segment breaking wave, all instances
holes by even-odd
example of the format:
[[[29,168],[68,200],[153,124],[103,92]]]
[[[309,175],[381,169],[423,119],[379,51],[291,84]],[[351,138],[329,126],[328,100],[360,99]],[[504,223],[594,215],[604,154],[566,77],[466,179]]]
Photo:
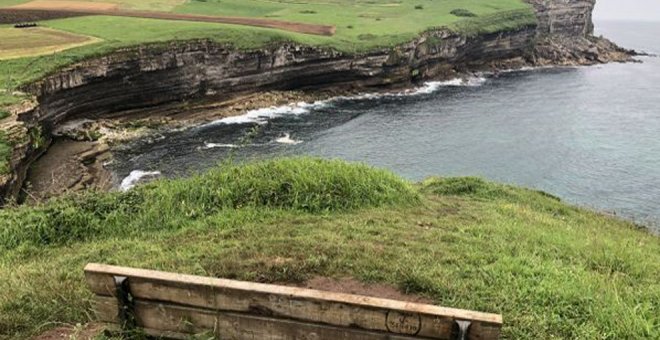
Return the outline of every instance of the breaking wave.
[[[205,142],[203,147],[201,147],[201,149],[205,149],[224,148],[239,148],[239,145],[233,144],[213,143]]]
[[[134,170],[125,178],[122,181],[119,189],[122,191],[127,191],[135,187],[143,178],[148,177],[157,177],[161,176],[161,171],[150,171]]]
[[[285,133],[284,136],[280,137],[275,140],[275,142],[282,144],[296,145],[302,143],[302,141],[292,139],[289,133]]]
[[[204,126],[210,126],[220,124],[265,124],[271,119],[288,115],[300,115],[307,114],[316,109],[326,107],[338,101],[366,100],[383,98],[422,95],[434,93],[443,87],[457,87],[461,86],[472,87],[481,86],[489,79],[484,76],[473,76],[464,78],[457,78],[445,81],[436,81],[426,82],[423,86],[399,92],[379,93],[366,93],[349,96],[338,96],[330,99],[317,101],[312,103],[300,102],[293,104],[281,106],[274,106],[266,108],[251,110],[242,115],[223,118],[203,125]]]

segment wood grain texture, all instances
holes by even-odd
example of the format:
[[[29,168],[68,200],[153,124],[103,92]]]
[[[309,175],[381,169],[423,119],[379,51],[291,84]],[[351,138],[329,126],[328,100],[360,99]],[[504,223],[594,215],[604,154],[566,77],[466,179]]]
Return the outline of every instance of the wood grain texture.
[[[205,334],[212,335],[218,339],[257,339],[272,340],[295,339],[319,339],[392,340],[409,340],[420,339],[420,337],[394,335],[383,332],[374,332],[351,328],[346,328],[300,322],[292,320],[280,319],[228,312],[206,310],[157,302],[136,300],[135,307],[135,314],[139,325],[144,328],[146,333],[156,336],[171,338],[189,338],[191,334]],[[100,322],[116,322],[117,305],[116,300],[111,297],[99,296],[96,300],[97,306],[103,306],[97,312]],[[114,310],[109,307],[114,305]]]
[[[324,326],[384,334],[439,339],[451,339],[456,320],[466,320],[471,322],[467,339],[498,339],[501,326],[501,316],[416,303],[282,286],[186,275],[95,264],[89,264],[85,270],[87,280],[92,291],[100,296],[106,296],[105,301],[114,300],[113,296],[115,292],[113,276],[124,276],[129,278],[130,291],[140,306],[135,307],[146,317],[138,320],[141,327],[187,334],[204,330],[215,329],[209,318],[216,318],[220,315],[237,315],[266,320],[285,320],[300,325]],[[168,315],[176,319],[178,314],[191,316],[191,329],[169,328],[156,322],[173,323],[161,320]],[[167,311],[157,320],[152,320],[154,302],[167,307]],[[105,316],[101,319],[108,322],[113,309],[105,303],[98,307]],[[281,339],[308,339],[304,337],[286,337]],[[247,339],[251,337],[239,337],[237,339]]]

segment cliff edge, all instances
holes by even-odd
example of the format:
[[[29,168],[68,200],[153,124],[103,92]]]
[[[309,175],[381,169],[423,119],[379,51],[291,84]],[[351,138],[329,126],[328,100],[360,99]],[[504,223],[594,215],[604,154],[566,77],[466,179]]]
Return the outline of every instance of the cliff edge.
[[[424,80],[453,78],[472,71],[519,68],[524,66],[581,65],[631,60],[632,52],[621,48],[605,39],[593,36],[592,13],[596,0],[527,0],[533,7],[537,19],[535,23],[493,31],[481,31],[468,34],[448,28],[430,29],[409,42],[390,48],[379,48],[360,53],[347,53],[327,48],[308,46],[295,43],[278,43],[258,49],[242,50],[209,40],[197,40],[127,48],[71,65],[26,86],[22,90],[34,97],[34,104],[12,108],[13,116],[0,122],[12,149],[7,161],[6,172],[0,175],[0,203],[18,197],[29,167],[49,146],[55,129],[66,121],[77,119],[92,119],[121,116],[130,118],[133,111],[197,99],[221,101],[242,95],[264,91],[311,90],[331,88],[364,91],[406,86]],[[95,187],[91,180],[88,186]]]

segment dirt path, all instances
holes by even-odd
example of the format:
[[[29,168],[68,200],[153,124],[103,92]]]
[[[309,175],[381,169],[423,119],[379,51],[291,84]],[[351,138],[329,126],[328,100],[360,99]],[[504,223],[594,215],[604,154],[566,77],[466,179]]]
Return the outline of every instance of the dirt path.
[[[283,21],[261,18],[235,17],[212,16],[189,14],[183,14],[160,12],[129,10],[120,9],[112,4],[69,1],[34,1],[7,8],[0,9],[0,17],[7,16],[8,12],[19,18],[22,11],[28,13],[43,12],[45,18],[60,17],[70,14],[74,16],[87,15],[102,15],[143,18],[203,22],[240,25],[278,29],[292,32],[328,36],[334,35],[336,30],[335,26],[320,25]]]

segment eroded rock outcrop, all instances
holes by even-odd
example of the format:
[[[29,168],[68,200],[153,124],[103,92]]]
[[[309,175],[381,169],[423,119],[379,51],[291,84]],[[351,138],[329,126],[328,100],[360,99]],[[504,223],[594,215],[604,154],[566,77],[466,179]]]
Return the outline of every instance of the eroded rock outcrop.
[[[601,63],[630,60],[634,52],[619,47],[607,39],[593,36],[594,27],[592,19],[592,15],[596,0],[525,0],[534,6],[538,19],[537,36],[531,56],[533,65],[543,66],[550,65],[567,65]]]
[[[592,35],[594,28],[592,15],[596,0],[527,0],[525,1],[533,5],[538,19],[537,33],[540,35],[560,35],[576,37]]]
[[[539,24],[506,31],[469,37],[443,29],[428,31],[415,40],[390,49],[381,49],[362,54],[353,55],[327,49],[291,44],[283,44],[250,51],[241,51],[209,41],[195,41],[122,50],[106,56],[78,63],[34,83],[23,89],[36,97],[38,106],[19,115],[25,129],[39,129],[43,140],[48,141],[53,128],[71,119],[105,117],[130,110],[201,98],[223,100],[237,95],[272,90],[315,89],[331,87],[362,89],[401,86],[425,79],[454,77],[462,72],[487,68],[553,64],[583,64],[625,60],[630,57],[629,53],[604,40],[591,36],[593,29],[591,16],[595,0],[527,0],[535,7]],[[0,183],[0,197],[16,196],[29,165],[43,148],[19,147],[11,161],[12,173]],[[35,145],[28,133],[25,145]]]

